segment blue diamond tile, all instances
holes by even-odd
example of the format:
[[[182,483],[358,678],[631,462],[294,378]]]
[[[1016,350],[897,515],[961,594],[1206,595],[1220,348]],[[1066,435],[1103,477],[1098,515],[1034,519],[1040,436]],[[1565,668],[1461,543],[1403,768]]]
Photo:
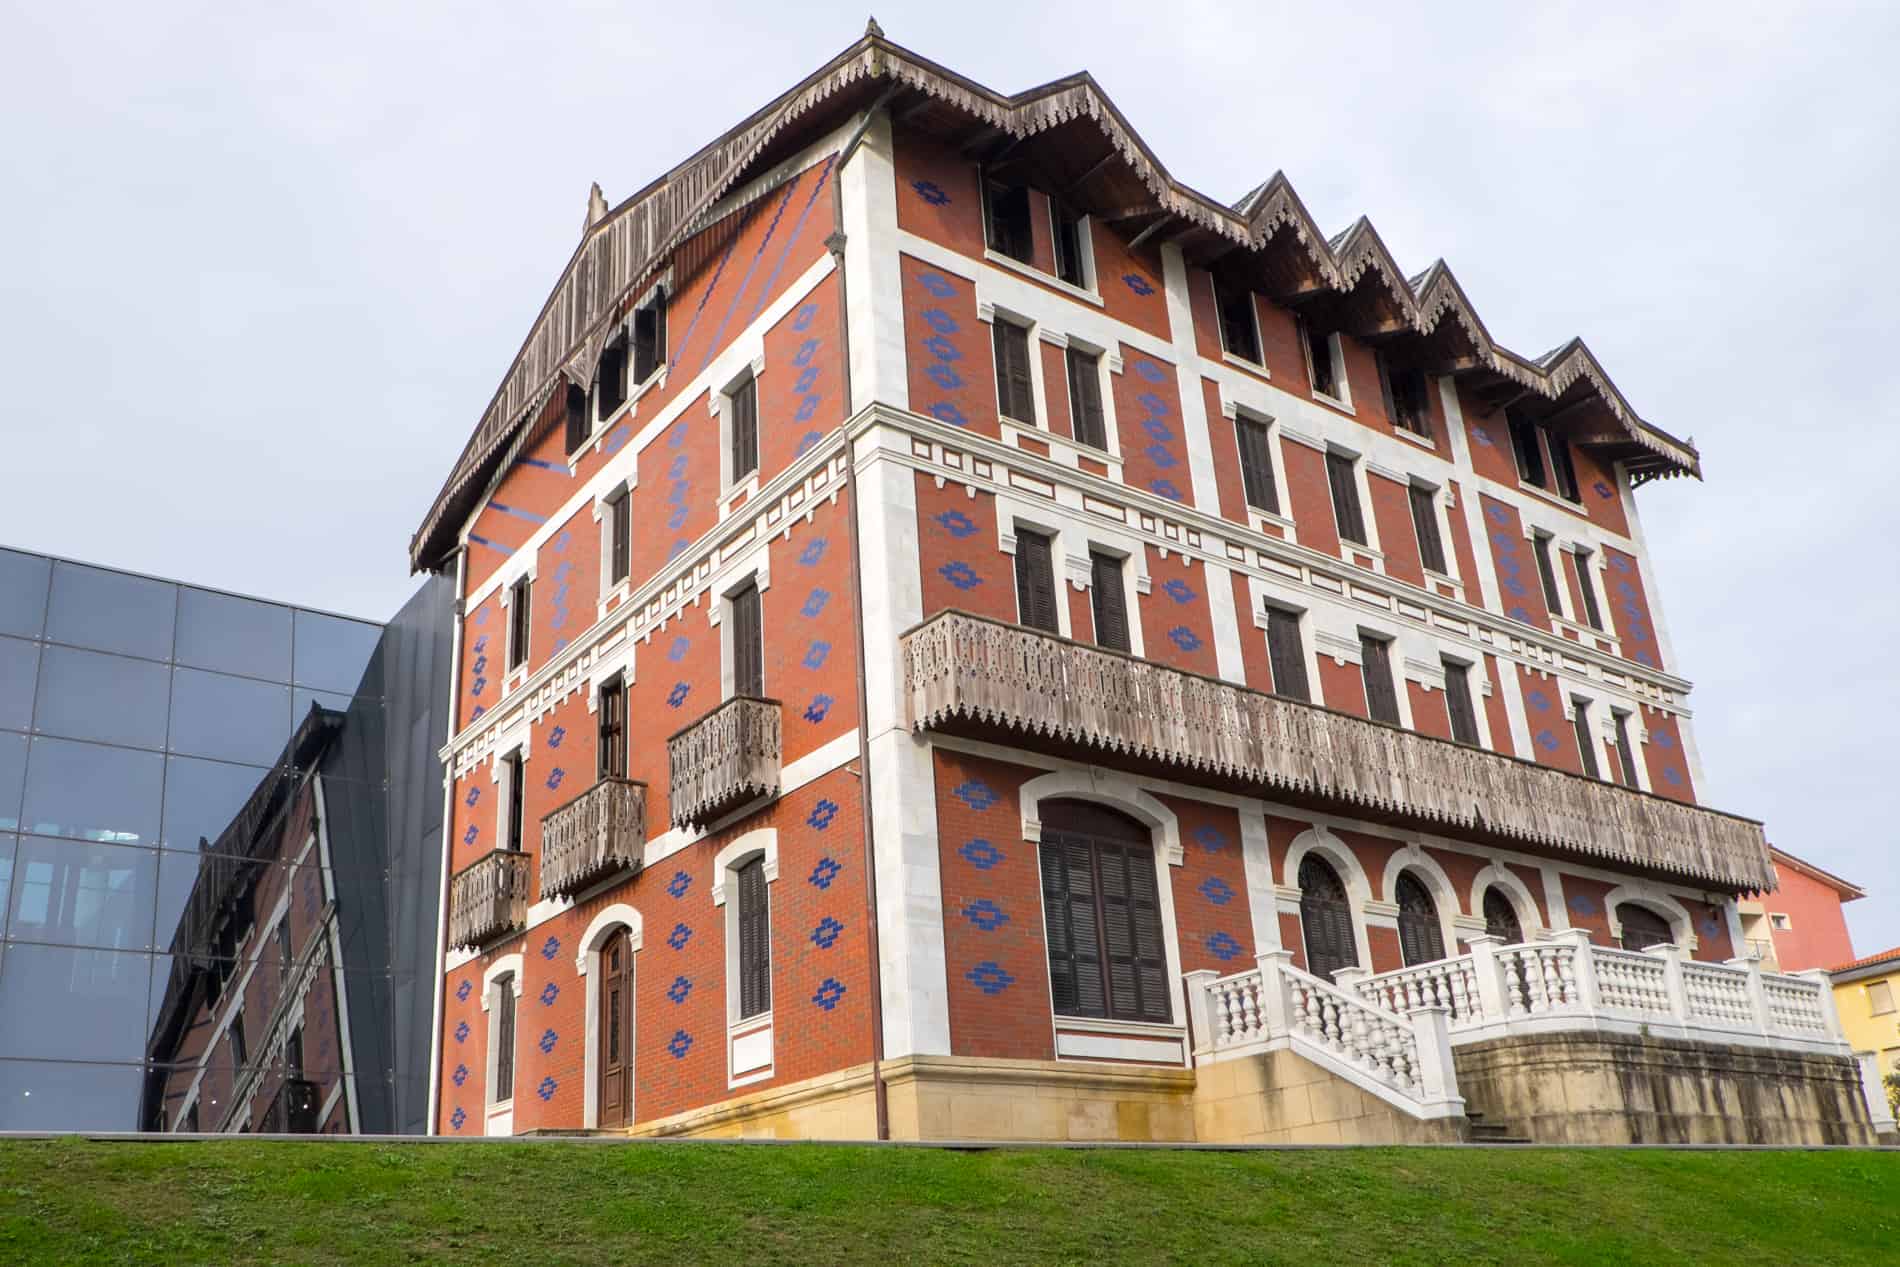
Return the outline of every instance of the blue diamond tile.
[[[540,1001],[543,1006],[552,1006],[558,998],[560,991],[558,985],[551,981],[545,985],[539,996]]]
[[[979,812],[985,811],[998,802],[999,798],[996,793],[980,780],[970,780],[953,789],[953,795],[964,802],[969,808]]]
[[[1560,742],[1552,731],[1545,729],[1537,732],[1534,738],[1535,745],[1547,752],[1555,752],[1560,746]]]
[[[933,206],[943,206],[951,201],[950,195],[934,182],[923,180],[912,181],[912,188],[923,201]]]
[[[544,959],[551,961],[559,954],[561,944],[559,938],[554,935],[549,935],[543,943],[540,952]]]
[[[827,641],[815,640],[809,645],[801,662],[804,667],[812,670],[821,669],[827,658],[832,645]]]
[[[1527,701],[1535,710],[1546,711],[1550,708],[1551,702],[1550,697],[1540,690],[1532,690],[1527,695]]]
[[[1209,876],[1196,890],[1211,903],[1218,906],[1223,906],[1231,902],[1235,894],[1233,888],[1218,877]]]
[[[925,375],[939,387],[947,391],[956,389],[964,385],[961,376],[947,364],[936,362],[925,367]]]
[[[1184,497],[1180,489],[1169,480],[1158,479],[1150,482],[1150,490],[1160,496],[1176,502],[1184,502]]]
[[[476,825],[470,824],[464,833],[462,840],[465,845],[473,845],[479,836],[479,830]]]
[[[964,906],[962,913],[970,922],[982,931],[989,932],[1009,921],[1009,916],[998,905],[988,898],[983,898]]]
[[[801,607],[800,614],[806,618],[813,618],[820,614],[829,601],[830,593],[821,587],[812,590]]]
[[[558,1042],[558,1036],[555,1030],[551,1028],[545,1030],[538,1043],[540,1050],[545,1054],[551,1052]]]
[[[674,638],[668,649],[667,655],[668,661],[676,663],[684,659],[690,649],[690,640],[682,635]]]
[[[1137,296],[1146,297],[1155,293],[1153,285],[1146,279],[1138,274],[1130,272],[1123,275],[1121,279],[1128,289]]]
[[[676,1004],[682,1004],[690,993],[693,987],[691,980],[683,975],[679,975],[669,986],[666,992],[668,998]]]
[[[1614,488],[1603,481],[1599,480],[1592,485],[1592,489],[1600,499],[1607,500],[1612,499],[1615,494]]]
[[[823,1010],[832,1011],[846,992],[846,987],[834,978],[828,977],[820,984],[811,1001]]]
[[[956,293],[955,285],[942,275],[933,271],[926,270],[918,273],[916,279],[920,287],[935,298],[948,298]]]
[[[464,1085],[469,1075],[469,1071],[466,1065],[458,1063],[451,1077],[452,1082],[458,1087]]]
[[[812,540],[805,545],[798,556],[798,561],[800,565],[809,567],[814,565],[821,560],[828,546],[827,538],[820,537]]]
[[[791,359],[792,366],[801,368],[810,363],[822,344],[820,339],[807,339],[796,349]]]
[[[460,1044],[465,1042],[471,1031],[468,1021],[462,1020],[453,1032],[456,1043]]]
[[[546,787],[550,790],[557,790],[565,778],[565,770],[560,767],[554,767],[550,771],[546,781]]]
[[[1218,959],[1223,962],[1231,961],[1242,953],[1242,947],[1239,942],[1223,930],[1210,935],[1205,942],[1206,949]]]
[[[1184,581],[1177,578],[1168,581],[1162,587],[1163,593],[1170,599],[1178,604],[1186,604],[1198,596],[1196,591]]]
[[[919,313],[919,317],[934,333],[948,335],[959,333],[960,324],[949,314],[939,307],[932,306]]]
[[[819,306],[815,303],[806,303],[797,310],[791,325],[792,331],[801,332],[807,329],[817,317]]]
[[[550,1101],[558,1088],[558,1083],[550,1076],[544,1077],[536,1089],[537,1096],[545,1102]]]
[[[694,1040],[684,1029],[676,1031],[674,1035],[667,1045],[667,1049],[676,1060],[684,1058],[692,1047]]]
[[[692,930],[683,923],[677,923],[667,939],[668,944],[677,951],[683,948],[688,942],[692,935]]]
[[[1166,371],[1156,362],[1144,358],[1137,360],[1134,367],[1138,376],[1145,381],[1152,384],[1160,384],[1166,380]]]
[[[942,512],[932,518],[953,537],[960,539],[969,537],[978,531],[978,525],[961,511],[953,509]]]
[[[690,685],[682,681],[675,684],[670,691],[666,698],[667,705],[671,708],[678,709],[683,705],[690,691]]]
[[[676,899],[681,897],[689,890],[691,883],[691,877],[682,870],[675,873],[666,886],[667,892]]]
[[[1193,838],[1206,852],[1218,852],[1225,848],[1228,842],[1225,833],[1211,825],[1202,825],[1193,832]]]
[[[1571,897],[1567,904],[1572,913],[1585,916],[1589,916],[1599,913],[1599,907],[1595,900],[1586,895],[1579,894]]]
[[[938,570],[941,575],[959,590],[967,591],[982,583],[982,578],[963,561],[952,561],[941,566]]]
[[[1178,626],[1166,632],[1168,639],[1184,652],[1191,652],[1200,648],[1203,644],[1199,636],[1185,626]]]
[[[817,863],[808,879],[809,883],[822,890],[828,889],[842,869],[841,865],[829,856],[823,856]]]
[[[989,839],[973,838],[958,849],[959,854],[979,870],[988,871],[1004,860],[1005,856]]]
[[[998,995],[1015,982],[1015,978],[994,961],[985,961],[978,964],[964,975],[970,981],[982,992],[987,995]]]
[[[844,925],[833,917],[827,914],[813,930],[809,936],[810,941],[822,949],[830,949],[844,929]]]
[[[949,402],[937,402],[929,407],[926,411],[930,415],[947,424],[960,427],[967,426],[968,421],[957,406]]]
[[[963,355],[961,351],[953,341],[941,334],[934,334],[921,341],[921,346],[939,361],[949,363],[961,360]]]
[[[1653,733],[1652,740],[1657,746],[1666,749],[1672,749],[1677,745],[1674,736],[1667,732],[1659,730]]]
[[[468,791],[464,799],[466,806],[473,807],[479,802],[481,794],[481,789],[477,786],[471,786]]]
[[[812,723],[822,722],[828,714],[834,702],[828,694],[820,693],[814,697],[803,714],[805,720]]]
[[[456,992],[456,997],[459,1001],[466,1002],[472,992],[472,985],[469,980],[465,979],[460,982]]]
[[[1664,781],[1673,786],[1680,786],[1683,782],[1683,777],[1679,771],[1673,767],[1664,767],[1662,771]]]
[[[463,1108],[457,1107],[449,1119],[453,1129],[459,1132],[467,1121],[467,1114]]]
[[[548,745],[552,748],[559,748],[563,743],[567,733],[564,727],[556,725],[548,736]]]
[[[814,807],[807,820],[807,824],[820,831],[826,831],[839,811],[839,806],[828,799],[821,799]]]

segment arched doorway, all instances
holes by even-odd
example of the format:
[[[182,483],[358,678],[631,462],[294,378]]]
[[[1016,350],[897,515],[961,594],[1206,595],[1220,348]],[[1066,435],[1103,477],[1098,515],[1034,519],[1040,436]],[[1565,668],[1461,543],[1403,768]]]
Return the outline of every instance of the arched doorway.
[[[633,952],[628,927],[616,927],[599,949],[598,1035],[597,1086],[598,1124],[603,1130],[630,1125],[633,1119]]]
[[[1500,888],[1495,885],[1486,889],[1482,901],[1482,912],[1486,925],[1486,934],[1500,938],[1506,945],[1522,943],[1524,939],[1522,927],[1514,907]]]
[[[1309,853],[1300,861],[1298,881],[1301,890],[1300,911],[1308,971],[1331,984],[1336,969],[1357,966],[1358,959],[1353,917],[1344,886],[1336,870],[1317,854]]]
[[[1168,1023],[1173,1018],[1152,835],[1145,825],[1100,805],[1076,800],[1053,800],[1041,804],[1040,860],[1054,1011],[1060,1015]]]
[[[1398,926],[1403,964],[1408,967],[1446,958],[1441,925],[1435,903],[1426,885],[1411,871],[1400,873],[1394,889],[1399,909]]]
[[[1624,949],[1642,950],[1654,945],[1674,943],[1675,939],[1674,931],[1663,917],[1648,908],[1625,902],[1616,908],[1616,916],[1621,928],[1621,944]]]

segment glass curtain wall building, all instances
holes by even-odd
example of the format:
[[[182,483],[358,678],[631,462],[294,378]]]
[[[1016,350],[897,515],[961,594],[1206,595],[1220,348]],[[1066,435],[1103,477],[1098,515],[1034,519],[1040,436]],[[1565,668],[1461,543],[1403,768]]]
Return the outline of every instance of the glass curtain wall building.
[[[420,1131],[424,1125],[441,839],[438,749],[444,738],[452,599],[446,581],[430,580],[387,626],[28,553],[0,550],[0,1129]]]

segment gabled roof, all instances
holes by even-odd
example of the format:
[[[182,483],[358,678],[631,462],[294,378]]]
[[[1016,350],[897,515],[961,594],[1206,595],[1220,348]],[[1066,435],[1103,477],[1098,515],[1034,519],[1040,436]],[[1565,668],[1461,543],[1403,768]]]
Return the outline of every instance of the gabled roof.
[[[1779,848],[1771,844],[1770,857],[1778,867],[1783,866],[1800,873],[1836,891],[1843,903],[1866,897],[1865,891],[1861,887]]]
[[[1070,181],[1070,195],[1107,210],[1102,219],[1142,240],[1160,232],[1197,264],[1247,270],[1276,299],[1331,313],[1368,337],[1411,342],[1421,363],[1476,381],[1480,396],[1495,405],[1521,403],[1549,418],[1597,419],[1577,441],[1606,447],[1640,479],[1700,472],[1697,450],[1641,419],[1579,338],[1533,360],[1496,345],[1443,260],[1408,279],[1364,216],[1331,238],[1321,232],[1283,174],[1277,173],[1229,207],[1178,182],[1086,71],[1013,95],[997,93],[886,40],[874,22],[857,42],[716,141],[603,216],[595,216],[410,544],[413,568],[438,568],[503,460],[561,381],[586,381],[603,345],[628,304],[682,245],[709,227],[708,213],[745,178],[764,170],[859,111],[884,104],[909,126],[941,130],[974,158],[1033,159]]]
[[[1829,970],[1831,975],[1852,974],[1856,976],[1871,976],[1884,974],[1865,970],[1887,967],[1891,965],[1891,971],[1900,971],[1900,947],[1894,947],[1838,966]]]

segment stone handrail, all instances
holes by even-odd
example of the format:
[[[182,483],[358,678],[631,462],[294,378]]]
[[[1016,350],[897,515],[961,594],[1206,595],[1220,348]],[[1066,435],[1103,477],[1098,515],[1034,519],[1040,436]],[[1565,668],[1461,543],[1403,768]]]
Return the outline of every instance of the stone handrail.
[[[778,793],[782,767],[781,711],[779,701],[736,695],[668,739],[670,820],[676,829],[706,824],[727,810],[757,798]]]
[[[540,887],[541,898],[571,897],[595,881],[619,870],[636,870],[643,864],[646,835],[646,786],[643,782],[618,778],[603,778],[588,790],[543,818]]]
[[[1766,890],[1775,884],[1760,823],[1249,689],[1026,628],[947,610],[910,629],[899,638],[911,726],[918,729],[979,725],[1165,765],[1256,788],[1320,796],[1429,824],[1472,830],[1658,869],[1723,887]]]
[[[497,848],[484,855],[452,877],[450,897],[449,945],[454,948],[477,948],[498,937],[525,928],[530,894],[530,861],[527,853]]]
[[[1325,982],[1293,966],[1290,952],[1278,950],[1261,955],[1256,969],[1219,979],[1209,970],[1187,974],[1198,1062],[1230,1059],[1286,1047],[1420,1119],[1462,1114],[1443,1011],[1429,1008],[1409,1016],[1369,1003],[1351,991]]]
[[[1676,946],[1657,946],[1641,952],[1593,945],[1586,930],[1552,933],[1547,940],[1510,945],[1488,935],[1470,938],[1470,953],[1372,976],[1351,968],[1338,973],[1343,983],[1374,1005],[1402,1014],[1434,1006],[1448,1009],[1450,1042],[1457,1045],[1515,1033],[1579,1029],[1648,1031],[1672,1036],[1801,1050],[1846,1051],[1825,974],[1765,974],[1753,958],[1718,964],[1688,960]]]

